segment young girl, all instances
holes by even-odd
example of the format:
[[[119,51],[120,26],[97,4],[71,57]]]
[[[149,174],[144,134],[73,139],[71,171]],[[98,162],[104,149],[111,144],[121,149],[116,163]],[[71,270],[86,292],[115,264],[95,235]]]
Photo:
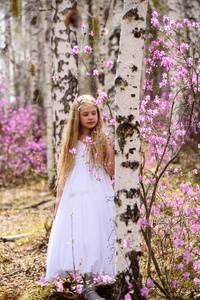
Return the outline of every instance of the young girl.
[[[57,272],[60,278],[66,277],[71,273],[81,274],[90,285],[93,281],[93,277],[98,275],[101,272],[113,277],[115,273],[115,267],[114,263],[115,255],[114,210],[114,198],[110,178],[114,173],[114,156],[112,140],[105,134],[104,125],[100,110],[94,98],[89,95],[82,95],[73,104],[70,112],[65,134],[62,144],[58,165],[58,190],[53,224],[48,247],[47,262],[46,280],[51,282]],[[86,289],[85,295],[86,299],[103,299],[96,292],[93,286]]]

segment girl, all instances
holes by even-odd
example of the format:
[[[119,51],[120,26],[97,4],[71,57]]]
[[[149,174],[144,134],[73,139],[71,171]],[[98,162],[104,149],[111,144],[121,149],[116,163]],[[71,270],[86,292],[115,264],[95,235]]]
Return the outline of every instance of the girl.
[[[110,176],[114,175],[114,161],[113,142],[105,135],[104,125],[100,110],[94,98],[89,95],[82,95],[73,104],[70,112],[65,134],[62,144],[58,165],[58,189],[53,224],[48,247],[47,258],[47,263],[46,280],[52,281],[57,272],[60,277],[67,277],[70,272],[81,274],[90,286],[93,281],[93,277],[102,272],[113,277],[115,273],[114,268],[115,251],[114,216],[114,204],[113,189],[111,185]],[[93,287],[88,288],[85,293],[86,299],[103,299],[98,295]]]

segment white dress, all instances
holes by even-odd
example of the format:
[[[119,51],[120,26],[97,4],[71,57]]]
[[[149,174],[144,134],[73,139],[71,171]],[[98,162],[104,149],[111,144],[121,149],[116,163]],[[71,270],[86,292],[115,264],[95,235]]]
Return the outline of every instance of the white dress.
[[[59,207],[52,228],[48,246],[47,257],[46,280],[51,282],[58,271],[59,278],[64,278],[68,277],[70,271],[82,274],[91,274],[96,275],[102,272],[113,277],[115,274],[115,230],[113,218],[114,218],[114,196],[109,175],[106,172],[103,167],[94,167],[89,173],[89,155],[88,151],[84,151],[84,144],[78,140],[76,151],[74,169],[66,182]],[[98,178],[98,175],[101,179],[101,182]]]

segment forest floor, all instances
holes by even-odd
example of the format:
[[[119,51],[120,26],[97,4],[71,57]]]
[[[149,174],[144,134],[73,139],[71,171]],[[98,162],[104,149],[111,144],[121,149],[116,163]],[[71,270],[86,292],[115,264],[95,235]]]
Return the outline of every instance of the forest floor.
[[[2,300],[11,299],[21,299],[21,296],[29,289],[40,286],[39,281],[45,274],[45,265],[49,230],[51,225],[54,207],[54,195],[49,191],[47,181],[42,181],[39,183],[29,183],[31,184],[10,188],[0,188],[0,244],[0,295]],[[26,206],[38,203],[44,201],[44,203],[39,205],[34,208],[26,208]],[[28,234],[27,236],[16,240],[16,236],[21,234]],[[14,236],[11,241],[7,241],[6,238],[10,237]]]

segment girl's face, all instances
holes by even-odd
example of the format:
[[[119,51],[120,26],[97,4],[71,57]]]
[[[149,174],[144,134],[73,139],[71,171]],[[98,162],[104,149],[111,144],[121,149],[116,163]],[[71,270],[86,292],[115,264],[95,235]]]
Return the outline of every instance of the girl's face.
[[[80,124],[84,132],[85,130],[86,134],[87,132],[92,130],[96,125],[98,121],[98,119],[97,108],[93,105],[84,105],[80,110]]]

